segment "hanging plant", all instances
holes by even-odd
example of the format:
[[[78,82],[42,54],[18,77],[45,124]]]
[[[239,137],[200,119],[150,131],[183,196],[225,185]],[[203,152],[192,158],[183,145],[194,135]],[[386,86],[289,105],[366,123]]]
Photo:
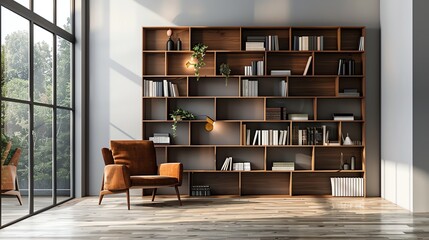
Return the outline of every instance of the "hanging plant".
[[[229,75],[230,77],[231,70],[228,64],[224,63],[223,62],[220,66],[219,70],[223,77],[224,75],[225,79],[225,86],[227,86]]]
[[[172,117],[173,123],[172,127],[173,133],[173,134],[174,139],[177,135],[177,125],[178,121],[185,120],[193,120],[197,118],[190,112],[189,111],[179,108],[175,110],[170,115],[171,119]]]
[[[206,53],[208,46],[205,45],[201,43],[198,43],[192,48],[193,52],[191,56],[191,61],[187,61],[186,66],[188,68],[193,65],[195,76],[197,76],[197,81],[199,80],[200,76],[199,72],[201,68],[205,66],[204,57]]]

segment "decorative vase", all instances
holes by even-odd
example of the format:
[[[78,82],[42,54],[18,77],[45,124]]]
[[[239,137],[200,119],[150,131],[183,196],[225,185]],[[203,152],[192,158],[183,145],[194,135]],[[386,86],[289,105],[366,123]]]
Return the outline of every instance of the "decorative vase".
[[[176,46],[178,51],[182,50],[182,40],[181,42],[180,38],[178,38]]]

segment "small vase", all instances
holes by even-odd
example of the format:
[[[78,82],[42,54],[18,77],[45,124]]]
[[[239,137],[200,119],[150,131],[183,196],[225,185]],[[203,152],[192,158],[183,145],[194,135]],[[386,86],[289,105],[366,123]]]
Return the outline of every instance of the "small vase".
[[[182,50],[182,40],[181,42],[180,38],[178,38],[176,46],[178,51]]]
[[[171,38],[170,36],[167,42],[167,50],[169,51],[174,50],[174,43],[172,39]]]

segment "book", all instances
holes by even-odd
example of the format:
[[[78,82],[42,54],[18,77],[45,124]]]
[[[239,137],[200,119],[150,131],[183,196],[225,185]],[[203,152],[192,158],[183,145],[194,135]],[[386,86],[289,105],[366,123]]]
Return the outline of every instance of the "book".
[[[353,121],[354,119],[354,114],[352,113],[334,113],[333,116],[333,120],[340,121],[348,121],[346,120]]]
[[[296,120],[294,121],[301,120],[308,120],[308,114],[288,114],[288,119],[291,120]]]
[[[311,64],[312,56],[308,56],[310,57],[308,58],[306,66],[304,71],[303,76],[306,76],[308,72],[310,64]]]
[[[250,145],[250,129],[246,129],[246,145]]]
[[[271,70],[270,73],[270,75],[281,76],[287,76],[291,75],[291,70]]]

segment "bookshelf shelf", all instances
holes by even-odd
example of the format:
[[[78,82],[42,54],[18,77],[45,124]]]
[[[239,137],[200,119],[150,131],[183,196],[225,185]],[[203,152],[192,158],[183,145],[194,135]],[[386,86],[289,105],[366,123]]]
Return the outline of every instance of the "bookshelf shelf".
[[[365,96],[366,66],[365,51],[361,49],[361,39],[365,37],[365,27],[334,26],[322,27],[291,27],[287,26],[259,27],[144,27],[142,33],[142,77],[144,81],[142,99],[142,139],[148,139],[156,133],[169,133],[170,144],[156,144],[157,162],[183,162],[185,172],[183,189],[190,194],[193,185],[210,185],[211,195],[230,196],[311,196],[326,197],[331,195],[330,177],[362,177],[366,186],[365,133],[366,129]],[[192,48],[198,42],[208,46],[204,60],[206,65],[200,69],[199,80],[194,74],[194,70],[185,66],[192,53]],[[169,114],[177,108],[188,110],[196,116],[195,120],[178,121],[175,139],[172,128],[173,122]],[[220,171],[227,157],[232,157],[234,163],[250,162],[251,171]],[[183,50],[166,50],[167,29],[173,30],[172,39],[175,43],[180,37]],[[245,67],[262,60],[259,75],[245,75]],[[227,82],[218,70],[222,63],[227,63],[232,71]],[[273,164],[294,162],[294,170],[272,170]],[[249,42],[264,39],[263,49],[246,50]],[[205,131],[206,115],[216,121],[212,132]],[[334,120],[334,114],[352,114],[352,120]],[[354,170],[341,170],[343,162],[351,164],[351,156],[354,160]],[[290,120],[290,114],[305,114],[306,120]],[[355,145],[343,145],[343,138],[348,135]],[[251,81],[257,88],[257,94],[249,94]],[[277,75],[271,75],[273,70],[290,70],[289,74],[277,71]],[[261,144],[255,136],[258,130],[261,137]],[[262,142],[262,135],[267,136],[267,142]],[[328,137],[331,144],[322,144]],[[283,132],[284,144],[279,139]],[[175,86],[176,96],[171,95]]]

